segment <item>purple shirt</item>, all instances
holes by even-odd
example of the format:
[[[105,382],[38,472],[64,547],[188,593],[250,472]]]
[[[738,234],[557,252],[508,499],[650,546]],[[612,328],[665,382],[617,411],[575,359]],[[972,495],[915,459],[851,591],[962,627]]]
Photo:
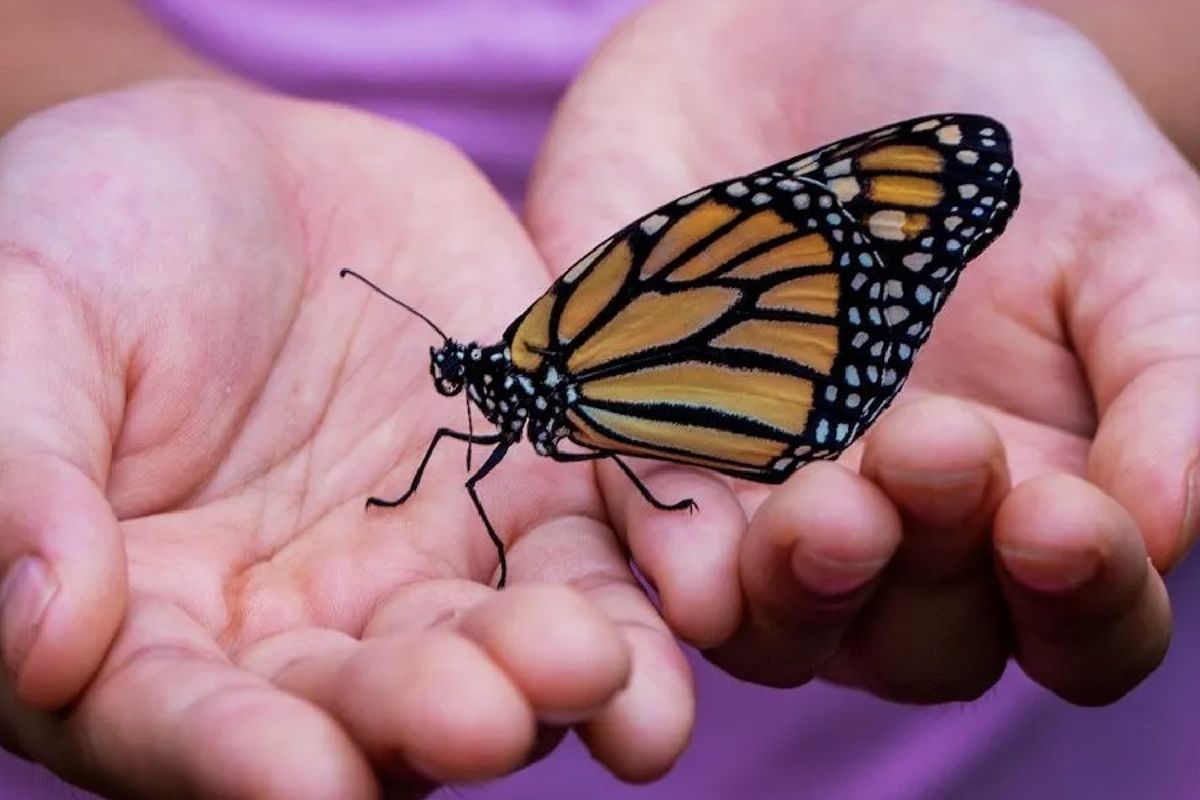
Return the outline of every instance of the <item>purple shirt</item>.
[[[443,795],[491,800],[608,800],[661,798],[783,800],[960,800],[1155,798],[1181,800],[1200,797],[1200,631],[1181,625],[1164,666],[1125,700],[1104,709],[1074,709],[1032,684],[1013,665],[998,686],[976,703],[925,708],[904,707],[820,683],[787,692],[741,684],[693,657],[699,696],[698,727],[691,747],[667,779],[647,787],[626,787],[608,776],[573,738],[545,761],[504,780]],[[170,30],[214,61],[287,92],[350,103],[418,125],[455,142],[480,164],[513,203],[519,202],[529,167],[559,94],[609,28],[639,3],[632,0],[143,0],[144,5]],[[39,799],[80,797],[35,766],[0,756],[0,797]],[[1171,579],[1178,620],[1191,621],[1200,613],[1200,561],[1191,559]]]

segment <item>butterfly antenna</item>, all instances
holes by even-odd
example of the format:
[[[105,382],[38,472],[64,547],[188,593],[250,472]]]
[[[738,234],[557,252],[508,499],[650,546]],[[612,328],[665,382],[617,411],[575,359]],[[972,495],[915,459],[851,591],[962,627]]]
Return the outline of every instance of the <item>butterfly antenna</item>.
[[[449,337],[429,318],[413,307],[392,295],[367,278],[351,269],[341,269],[338,277],[352,276],[365,284],[381,295],[410,312],[425,322],[445,341],[449,341]]]

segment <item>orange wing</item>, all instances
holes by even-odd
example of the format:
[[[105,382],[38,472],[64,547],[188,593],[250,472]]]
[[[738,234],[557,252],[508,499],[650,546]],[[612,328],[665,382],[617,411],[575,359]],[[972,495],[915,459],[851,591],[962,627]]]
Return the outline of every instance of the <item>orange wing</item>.
[[[536,380],[569,381],[571,402],[566,420],[571,440],[590,449],[693,463],[761,481],[779,481],[810,459],[835,456],[857,437],[895,396],[936,312],[964,264],[998,234],[1016,204],[1018,183],[1000,124],[982,117],[945,116],[910,121],[838,143],[739,179],[709,186],[661,207],[625,228],[576,263],[505,332],[515,368]]]

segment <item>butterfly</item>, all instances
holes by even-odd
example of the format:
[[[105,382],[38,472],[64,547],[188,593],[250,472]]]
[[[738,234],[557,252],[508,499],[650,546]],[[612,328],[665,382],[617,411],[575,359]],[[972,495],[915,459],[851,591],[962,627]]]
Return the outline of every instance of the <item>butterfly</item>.
[[[439,428],[424,454],[408,490],[396,500],[369,498],[367,506],[398,506],[414,495],[438,442],[450,438],[493,449],[464,485],[499,555],[499,588],[508,574],[504,548],[475,489],[524,435],[538,454],[563,462],[610,458],[657,509],[695,509],[690,498],[669,504],[655,498],[621,456],[643,457],[692,465],[761,483],[778,484],[808,462],[835,457],[864,433],[896,396],[963,268],[1001,234],[1019,203],[1020,183],[1006,129],[992,118],[968,114],[942,114],[903,121],[839,141],[756,172],[695,190],[637,219],[581,257],[492,344],[459,343],[416,310],[354,271],[343,270],[424,320],[444,341],[430,350],[433,385],[442,396],[465,395],[495,428],[491,434]]]

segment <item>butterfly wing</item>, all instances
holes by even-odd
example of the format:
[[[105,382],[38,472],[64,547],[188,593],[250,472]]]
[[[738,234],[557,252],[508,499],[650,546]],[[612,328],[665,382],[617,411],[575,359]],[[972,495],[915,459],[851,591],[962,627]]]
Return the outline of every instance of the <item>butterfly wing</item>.
[[[835,456],[863,432],[896,394],[939,306],[965,261],[993,239],[1017,201],[1010,158],[1007,180],[991,179],[990,159],[967,164],[957,153],[985,138],[998,143],[989,154],[1008,147],[999,124],[983,118],[943,116],[912,121],[850,139],[735,180],[709,186],[667,204],[626,227],[575,264],[505,332],[514,368],[529,375],[565,380],[570,386],[566,424],[571,440],[592,449],[692,463],[760,481],[778,482],[808,460]],[[988,193],[968,205],[951,196],[969,181]],[[977,206],[989,209],[958,235],[958,248],[946,244]],[[943,129],[958,125],[957,137]]]
[[[840,202],[872,238],[877,253],[891,272],[888,315],[896,345],[894,366],[903,384],[916,351],[929,335],[934,318],[967,263],[979,255],[1003,232],[1020,199],[1020,178],[1013,165],[1011,138],[1004,126],[989,117],[967,114],[944,114],[917,118],[843,140],[767,169],[815,179],[833,188]]]

